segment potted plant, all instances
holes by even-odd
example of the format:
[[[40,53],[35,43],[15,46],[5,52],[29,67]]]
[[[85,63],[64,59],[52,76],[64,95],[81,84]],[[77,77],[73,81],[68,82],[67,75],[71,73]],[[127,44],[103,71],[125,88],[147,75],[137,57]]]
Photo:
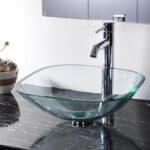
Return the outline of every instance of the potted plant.
[[[0,59],[0,94],[6,94],[10,93],[16,82],[18,72],[17,67],[17,65],[13,62],[9,60],[6,60]],[[0,52],[4,50],[5,50],[6,47],[9,46],[9,42],[7,40],[4,44],[3,48],[1,50],[0,48]]]

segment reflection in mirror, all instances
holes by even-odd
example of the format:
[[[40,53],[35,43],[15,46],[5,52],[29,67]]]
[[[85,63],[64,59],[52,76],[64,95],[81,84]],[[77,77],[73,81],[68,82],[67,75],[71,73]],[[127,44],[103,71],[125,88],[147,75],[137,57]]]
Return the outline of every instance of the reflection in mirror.
[[[116,14],[126,14],[127,22],[144,23],[150,23],[150,11],[149,7],[150,5],[150,1],[148,0],[60,0],[42,0],[42,11],[44,16],[56,17],[71,18],[87,19],[96,20],[94,19],[103,20],[112,20],[112,16]]]
[[[10,125],[15,123],[15,122],[19,121],[20,113],[19,107],[14,96],[12,94],[8,94],[6,95],[1,95],[0,98],[0,127],[6,127]]]
[[[96,126],[91,126],[87,128],[76,128],[67,123],[57,125],[55,128],[52,129],[45,135],[39,139],[32,145],[31,150],[80,150],[82,149],[87,150],[120,150],[123,148],[129,150],[139,150],[138,146],[132,141],[116,130],[112,128],[104,127],[104,126],[100,124],[94,125]]]

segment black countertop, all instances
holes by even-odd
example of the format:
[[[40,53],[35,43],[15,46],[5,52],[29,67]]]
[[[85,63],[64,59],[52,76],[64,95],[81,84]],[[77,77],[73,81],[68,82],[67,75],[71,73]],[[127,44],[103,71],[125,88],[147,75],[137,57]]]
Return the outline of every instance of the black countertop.
[[[150,150],[150,102],[141,100],[132,100],[122,108],[115,113],[115,124],[113,128],[103,126],[99,124],[85,128],[80,129],[73,127],[67,122],[63,120],[57,118],[41,110],[23,98],[16,92],[14,91],[12,95],[1,95],[0,98],[0,149],[4,150],[11,149],[8,147],[13,147],[12,150],[17,150],[17,148],[25,149],[40,150]],[[103,134],[107,137],[102,137]],[[106,139],[103,142],[102,139]]]

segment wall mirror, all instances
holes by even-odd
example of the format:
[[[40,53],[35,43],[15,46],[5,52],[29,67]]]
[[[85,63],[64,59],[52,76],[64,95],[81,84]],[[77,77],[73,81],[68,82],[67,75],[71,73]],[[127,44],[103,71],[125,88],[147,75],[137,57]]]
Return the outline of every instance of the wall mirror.
[[[150,4],[150,0],[42,0],[42,11],[44,16],[56,17],[71,18],[86,19],[90,19],[95,20],[93,19],[102,20],[112,20],[112,16],[115,14],[126,14],[126,21],[130,22],[141,23],[150,23],[150,7],[149,9]]]

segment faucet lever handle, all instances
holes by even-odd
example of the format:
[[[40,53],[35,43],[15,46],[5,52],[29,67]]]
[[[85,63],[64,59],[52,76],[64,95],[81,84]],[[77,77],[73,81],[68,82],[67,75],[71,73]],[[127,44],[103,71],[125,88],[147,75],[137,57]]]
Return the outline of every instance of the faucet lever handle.
[[[102,27],[97,30],[96,29],[96,33],[100,33],[99,32],[104,30],[105,28],[105,26]]]

